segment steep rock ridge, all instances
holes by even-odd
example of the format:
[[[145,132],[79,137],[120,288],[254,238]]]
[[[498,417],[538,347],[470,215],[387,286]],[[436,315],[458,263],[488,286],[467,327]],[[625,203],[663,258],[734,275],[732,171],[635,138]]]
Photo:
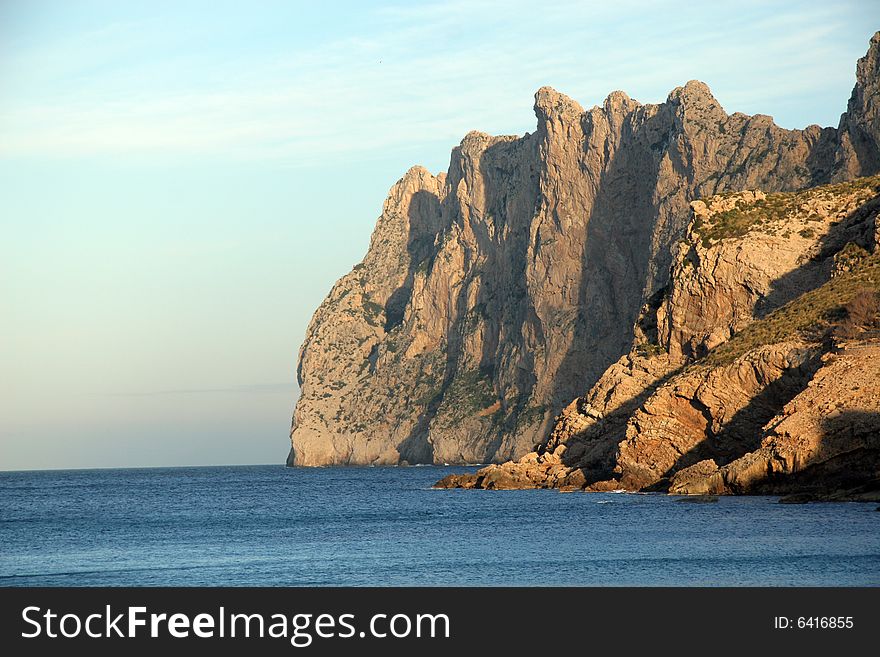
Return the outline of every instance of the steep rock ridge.
[[[489,462],[517,458],[545,441],[554,417],[642,339],[652,340],[652,326],[634,329],[667,287],[674,246],[688,225],[688,205],[693,198],[738,189],[791,190],[866,173],[876,144],[854,136],[875,133],[876,37],[870,54],[859,64],[857,86],[840,129],[783,130],[764,115],[726,114],[704,83],[693,81],[672,91],[664,103],[643,105],[616,91],[590,111],[546,86],[535,94],[536,132],[517,138],[470,132],[452,154],[448,173],[436,176],[416,167],[392,188],[363,263],[338,282],[314,316],[301,349],[298,376],[302,392],[294,414],[289,465]],[[660,370],[674,367],[675,355]]]
[[[857,81],[847,106],[847,111],[841,117],[838,132],[838,153],[832,180],[844,180],[880,170],[880,89],[880,31],[872,37],[867,54],[858,61],[856,73]]]
[[[366,460],[379,459],[389,450],[387,441],[370,440],[364,434],[367,429],[355,403],[357,396],[372,405],[383,430],[399,442],[406,438],[407,426],[394,423],[395,400],[375,394],[376,390],[396,384],[385,375],[390,371],[382,365],[393,355],[381,342],[385,335],[386,307],[392,319],[401,302],[418,282],[417,265],[434,248],[434,241],[443,226],[439,210],[440,196],[445,189],[442,177],[434,177],[424,168],[414,167],[391,190],[371,240],[371,246],[364,261],[336,283],[313,317],[307,332],[308,338],[300,351],[298,374],[302,395],[309,402],[297,404],[294,416],[300,449],[298,462],[304,465],[344,464],[355,455]],[[422,373],[415,363],[407,375],[417,377]],[[421,365],[429,375],[433,361]],[[364,385],[365,379],[374,383],[369,387]],[[396,452],[386,459],[397,459]]]
[[[673,477],[669,492],[680,494],[783,494],[792,492],[826,494],[830,491],[844,491],[877,483],[880,478],[880,363],[880,342],[869,341],[847,344],[838,351],[825,356],[821,367],[806,387],[766,424],[759,448],[723,466],[712,460],[702,461],[680,471]]]
[[[655,326],[644,316],[656,312],[659,343],[639,343],[631,354],[610,367],[588,394],[569,405],[559,417],[547,445],[517,462],[488,466],[476,474],[448,478],[437,485],[488,488],[552,487],[594,490],[665,490],[671,485],[675,492],[753,492],[765,489],[741,482],[740,468],[769,463],[772,445],[761,447],[762,429],[779,423],[773,419],[792,399],[815,398],[816,371],[827,369],[822,356],[834,342],[830,324],[859,289],[880,289],[880,175],[851,182],[784,194],[736,193],[694,202],[692,221],[677,249],[669,290],[655,306],[647,306],[636,328]],[[863,473],[880,465],[880,453],[870,447],[866,432],[837,428],[837,436],[826,437],[814,426],[808,443],[797,443],[801,460],[783,470],[787,476],[799,472],[805,462],[815,463],[815,450],[837,444],[835,453],[848,450],[868,457],[853,473]],[[880,395],[862,394],[848,407],[849,393],[829,397],[825,404],[864,428],[880,417]],[[771,478],[779,491],[818,476],[826,478],[813,486],[829,485],[828,469],[811,468],[808,473],[781,483],[779,477]],[[845,384],[826,378],[820,389],[829,395]],[[839,472],[849,460],[834,458]]]

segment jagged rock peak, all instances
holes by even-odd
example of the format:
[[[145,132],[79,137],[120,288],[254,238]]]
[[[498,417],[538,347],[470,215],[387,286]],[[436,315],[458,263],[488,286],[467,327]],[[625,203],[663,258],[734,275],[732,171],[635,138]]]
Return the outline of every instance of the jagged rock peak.
[[[467,154],[480,154],[498,138],[484,132],[476,130],[470,130],[461,141],[459,147],[462,153]]]
[[[872,38],[866,55],[858,60],[856,68],[856,83],[849,99],[846,112],[842,114],[838,129],[839,147],[832,179],[839,181],[852,177],[860,171],[876,171],[880,166],[880,138],[877,133],[880,129],[880,32],[876,32]]]
[[[414,165],[391,188],[385,201],[384,208],[386,212],[392,207],[402,204],[405,199],[412,195],[415,191],[426,189],[433,189],[437,186],[437,182],[440,177],[445,177],[445,173],[437,177],[422,165]]]
[[[668,95],[668,102],[689,105],[717,105],[718,103],[707,84],[699,80],[690,80],[685,85],[674,88]]]
[[[880,30],[873,35],[870,41],[868,50],[864,56],[857,61],[856,70],[856,82],[848,103],[847,112],[842,117],[842,121],[846,120],[848,114],[850,119],[854,116],[861,116],[870,115],[875,118],[878,113],[878,93],[880,93]]]
[[[603,104],[606,113],[626,113],[641,104],[634,100],[625,92],[620,90],[617,90],[610,93],[605,100]]]
[[[864,57],[860,58],[857,63],[856,74],[857,81],[863,84],[867,84],[869,80],[876,81],[880,72],[880,30],[872,36],[869,42],[869,48]]]
[[[421,165],[415,165],[409,168],[401,180],[401,182],[420,181],[434,178],[435,176],[428,169]]]
[[[554,116],[578,117],[585,112],[579,103],[549,86],[543,86],[535,93],[535,100],[534,109],[537,116],[540,120],[546,120]]]

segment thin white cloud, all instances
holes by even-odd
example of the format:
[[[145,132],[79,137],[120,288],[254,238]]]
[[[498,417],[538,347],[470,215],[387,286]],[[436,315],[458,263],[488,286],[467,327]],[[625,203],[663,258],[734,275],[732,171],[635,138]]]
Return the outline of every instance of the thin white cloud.
[[[284,382],[281,383],[250,384],[226,387],[213,387],[141,391],[104,393],[99,396],[120,397],[142,397],[165,396],[223,394],[280,394],[288,396],[293,392],[298,393],[297,383],[291,382]]]

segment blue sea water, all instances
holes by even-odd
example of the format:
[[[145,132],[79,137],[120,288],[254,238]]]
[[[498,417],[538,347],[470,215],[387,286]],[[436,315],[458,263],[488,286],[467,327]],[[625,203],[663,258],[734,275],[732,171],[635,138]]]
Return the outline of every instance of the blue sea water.
[[[684,503],[663,495],[615,494],[563,494],[553,491],[499,491],[433,490],[429,486],[444,475],[468,469],[431,467],[391,468],[292,469],[279,466],[19,472],[0,472],[0,586],[183,585],[337,586],[344,585],[880,585],[880,517],[875,504],[835,503],[784,505],[769,497],[722,498],[716,503]]]

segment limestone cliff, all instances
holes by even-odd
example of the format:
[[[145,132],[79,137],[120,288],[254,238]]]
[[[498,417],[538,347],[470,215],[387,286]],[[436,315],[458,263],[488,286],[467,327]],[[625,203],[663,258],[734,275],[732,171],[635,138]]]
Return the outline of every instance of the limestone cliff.
[[[546,444],[515,462],[489,466],[474,475],[451,476],[438,485],[446,487],[511,488],[550,487],[593,490],[665,490],[685,494],[827,491],[866,485],[880,489],[880,397],[876,381],[880,337],[880,175],[793,193],[765,194],[756,190],[693,202],[691,224],[676,249],[669,287],[658,303],[645,309],[635,332],[648,340],[609,368],[587,394],[571,403],[560,415]]]
[[[673,90],[663,104],[641,104],[614,91],[601,106],[584,111],[576,102],[546,87],[535,94],[536,132],[520,137],[496,137],[470,132],[453,152],[447,173],[436,175],[416,166],[391,189],[363,262],[337,282],[312,319],[300,352],[298,375],[301,390],[292,425],[290,465],[491,462],[518,458],[540,446],[543,456],[565,446],[566,425],[579,434],[630,435],[626,415],[639,407],[640,397],[673,374],[682,359],[703,354],[732,335],[751,314],[757,298],[759,315],[816,280],[821,272],[795,273],[787,284],[769,291],[782,275],[797,270],[807,244],[818,244],[822,234],[801,229],[777,236],[789,251],[775,263],[750,270],[743,292],[710,303],[701,298],[716,281],[703,273],[669,295],[670,277],[695,258],[711,258],[728,286],[739,271],[735,253],[712,251],[712,236],[696,245],[690,204],[694,199],[734,190],[797,190],[878,171],[878,34],[857,67],[857,84],[838,128],[783,130],[765,115],[727,114],[700,81]],[[617,467],[603,437],[595,450],[584,441],[579,447],[597,472]],[[560,462],[563,485],[581,485],[583,472]],[[704,213],[722,214],[731,201],[715,198]],[[555,428],[553,419],[568,406]]]

